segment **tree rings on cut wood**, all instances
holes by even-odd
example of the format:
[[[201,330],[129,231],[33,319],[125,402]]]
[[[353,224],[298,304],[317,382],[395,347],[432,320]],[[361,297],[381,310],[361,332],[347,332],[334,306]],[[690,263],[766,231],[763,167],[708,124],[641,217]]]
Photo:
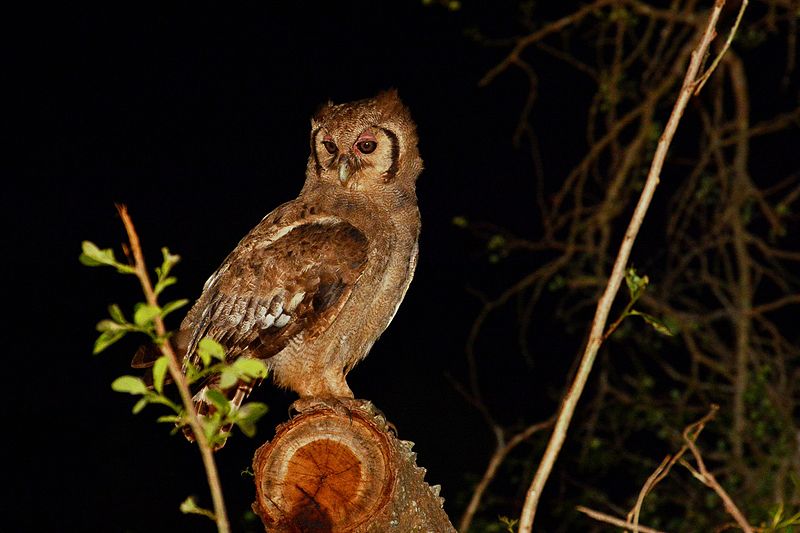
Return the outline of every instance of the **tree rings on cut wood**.
[[[267,531],[274,533],[345,533],[404,533],[412,531],[444,533],[456,533],[442,508],[443,500],[439,495],[439,486],[431,487],[424,481],[425,469],[416,466],[416,454],[412,451],[413,443],[398,439],[381,414],[367,401],[347,400],[347,409],[333,409],[323,401],[278,427],[274,439],[257,450],[253,462],[257,496],[253,509],[260,517]]]
[[[369,410],[357,408],[342,413],[323,407],[304,412],[280,427],[273,441],[262,446],[255,454],[254,469],[257,485],[257,501],[253,506],[266,525],[275,525],[277,531],[351,531],[373,518],[387,503],[394,486],[396,474],[391,461],[390,449],[385,430]]]

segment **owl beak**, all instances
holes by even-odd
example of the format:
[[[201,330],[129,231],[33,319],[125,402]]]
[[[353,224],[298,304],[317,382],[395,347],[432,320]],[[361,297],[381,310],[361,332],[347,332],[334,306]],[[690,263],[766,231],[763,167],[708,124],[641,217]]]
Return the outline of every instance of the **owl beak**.
[[[347,181],[350,176],[351,171],[350,164],[348,158],[342,158],[339,164],[339,179],[341,184],[344,185]]]

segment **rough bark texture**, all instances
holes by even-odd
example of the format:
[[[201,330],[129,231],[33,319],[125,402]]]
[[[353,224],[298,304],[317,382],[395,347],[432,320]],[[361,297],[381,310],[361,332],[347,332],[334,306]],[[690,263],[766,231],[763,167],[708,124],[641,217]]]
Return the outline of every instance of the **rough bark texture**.
[[[278,427],[275,438],[258,449],[254,457],[254,467],[257,498],[253,506],[268,532],[345,532],[360,533],[397,532],[456,532],[443,510],[438,486],[430,487],[424,480],[425,469],[415,466],[416,454],[410,450],[414,443],[398,440],[385,419],[366,401],[364,407],[339,411],[322,405],[306,411]]]

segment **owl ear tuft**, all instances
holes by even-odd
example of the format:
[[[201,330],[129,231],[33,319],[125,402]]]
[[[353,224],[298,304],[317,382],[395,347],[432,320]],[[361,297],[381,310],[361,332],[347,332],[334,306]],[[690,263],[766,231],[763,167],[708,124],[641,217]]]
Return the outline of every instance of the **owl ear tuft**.
[[[389,88],[389,89],[379,92],[376,99],[382,101],[393,101],[400,102],[399,94],[396,88]]]
[[[407,109],[400,99],[397,89],[392,88],[380,92],[374,99],[377,108],[381,110],[383,117],[391,117],[393,116],[406,117],[410,120]]]

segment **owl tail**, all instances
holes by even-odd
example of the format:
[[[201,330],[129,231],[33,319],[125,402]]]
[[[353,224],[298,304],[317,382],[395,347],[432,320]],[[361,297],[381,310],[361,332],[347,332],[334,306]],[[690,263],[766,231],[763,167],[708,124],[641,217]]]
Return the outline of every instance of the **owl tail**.
[[[198,392],[193,397],[194,409],[202,420],[207,420],[215,415],[221,407],[228,412],[233,412],[239,408],[255,386],[259,384],[262,380],[254,380],[250,382],[240,381],[227,388],[223,389],[218,386],[219,376],[207,379],[197,390],[197,384],[191,387]],[[143,379],[150,389],[153,385],[152,368],[155,362],[162,354],[160,346],[151,343],[139,347],[131,362],[133,368],[144,369]],[[192,337],[192,332],[188,330],[179,330],[169,341],[174,352],[178,354],[186,353]],[[209,437],[214,451],[220,449],[224,446],[232,428],[232,424],[223,424]],[[192,443],[196,440],[192,431],[188,425],[183,425],[182,430],[187,439]],[[172,383],[168,375],[165,379],[165,384]],[[217,394],[209,393],[214,390]]]
[[[193,397],[195,411],[202,421],[210,421],[221,407],[230,413],[237,411],[257,383],[240,381],[226,389],[219,389],[215,383],[206,383]],[[207,436],[214,451],[221,449],[225,444],[232,428],[231,423],[221,425],[213,434]],[[185,425],[182,429],[186,438],[192,443],[196,440],[194,434],[189,426]],[[220,392],[224,399],[219,397]],[[225,400],[228,404],[222,404]]]

